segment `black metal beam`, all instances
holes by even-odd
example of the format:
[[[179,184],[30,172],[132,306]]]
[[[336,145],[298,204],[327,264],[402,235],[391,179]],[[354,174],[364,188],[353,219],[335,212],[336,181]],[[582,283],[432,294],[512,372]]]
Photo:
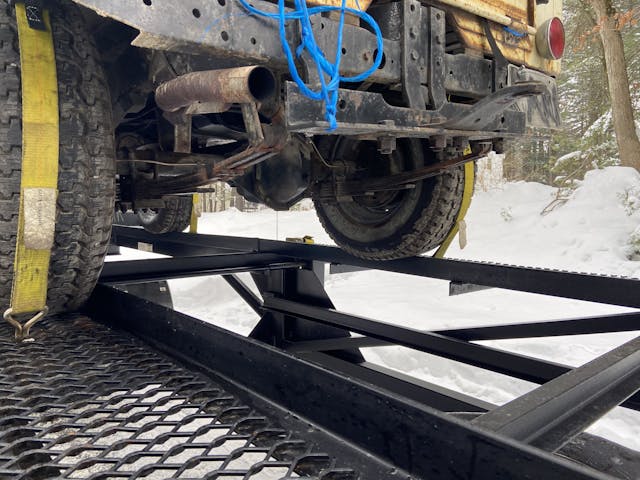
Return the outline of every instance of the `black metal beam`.
[[[432,336],[427,345],[415,345],[415,338],[426,338],[426,333],[397,328],[392,339],[371,333],[368,328],[359,332],[378,340],[396,342],[398,338],[408,341],[406,345],[491,370],[538,383],[544,383],[568,371],[569,367],[503,351],[461,342],[455,345],[449,342],[455,339],[440,335]],[[165,235],[159,238],[138,229],[131,229],[116,227],[116,238],[120,236],[119,244],[133,243],[137,244],[141,241],[160,242],[165,253],[173,253],[177,247],[182,253],[189,252],[190,247],[202,253],[208,248],[235,250],[242,249],[253,252],[275,251],[283,257],[309,260],[320,259],[326,261],[333,261],[340,257],[349,256],[340,250],[330,247],[304,245],[266,240],[237,237],[217,237],[198,235],[176,234]],[[341,320],[366,320],[368,326],[380,328],[385,331],[389,326],[374,321],[346,315],[322,307],[297,304],[293,301],[288,307],[295,305],[299,312],[300,307],[315,309],[311,316],[319,314],[322,318],[328,311],[333,320],[342,315]],[[520,329],[545,331],[547,327],[516,327],[512,326],[494,327],[494,332],[505,338]],[[636,286],[640,281],[575,275],[582,278],[611,281],[621,280]],[[441,331],[451,337],[457,334],[468,340],[473,337],[472,333],[463,331]],[[630,408],[640,409],[640,398],[636,395],[624,404]],[[435,260],[423,258],[415,258],[396,261],[406,266],[410,266],[423,260]],[[204,268],[202,258],[192,257],[194,273]],[[388,269],[390,262],[368,262],[352,257],[354,261],[349,263],[366,262]],[[546,271],[533,271],[539,273],[564,276],[574,274]],[[470,263],[475,266],[507,269],[511,267]],[[577,321],[566,327],[564,331],[575,331],[579,326]],[[526,269],[516,268],[526,279],[530,272]],[[603,328],[604,322],[600,319],[592,322]],[[342,325],[346,330],[359,331],[350,327]],[[232,255],[232,257],[243,258],[243,254]],[[437,337],[438,348],[434,348],[434,342]],[[447,348],[440,349],[444,344],[448,344]],[[356,342],[367,342],[367,340],[356,340]],[[447,259],[446,264],[454,262]],[[432,275],[422,272],[421,275]],[[268,301],[283,301],[278,299]]]
[[[253,238],[172,233],[158,237],[139,229],[124,227],[114,227],[114,244],[136,248],[139,241],[153,244],[156,252],[171,255],[201,255],[211,251],[236,251],[271,253],[307,261],[313,260],[347,265],[452,281],[601,303],[640,308],[640,280],[634,279],[572,273],[543,269],[467,261],[437,259],[428,257],[417,257],[381,262],[365,260],[353,256],[335,247],[300,244]]]
[[[392,344],[403,346],[525,380],[540,384],[545,383],[570,371],[570,367],[556,363],[471,343],[435,333],[411,329],[340,312],[330,309],[316,307],[276,297],[266,296],[264,300],[265,309],[333,326],[388,342]],[[629,408],[640,410],[640,396],[636,395],[623,404]]]
[[[587,317],[573,319],[526,323],[474,327],[459,329],[440,330],[435,332],[447,336],[462,340],[473,341],[525,338],[580,335],[617,332],[640,331],[640,312],[632,312],[619,314]]]
[[[435,330],[434,333],[466,341],[479,341],[543,337],[564,336],[632,331],[640,331],[640,313],[636,312],[541,322],[483,326],[457,329]],[[393,345],[393,343],[370,337],[353,337],[349,338],[298,342],[287,345],[286,350],[294,352],[329,351],[350,348],[367,348]]]
[[[619,444],[585,432],[577,436],[556,452],[558,454],[576,461],[619,479],[632,480],[637,480],[640,469],[640,452],[623,446]],[[451,414],[459,418],[471,421],[481,415],[477,412],[456,412]]]
[[[164,279],[246,272],[251,272],[302,267],[304,262],[293,262],[289,258],[274,254],[250,253],[236,253],[231,254],[189,257],[148,259],[143,261],[134,260],[105,263],[99,281],[104,284],[133,283],[141,283]]]
[[[336,263],[331,263],[330,266],[329,273],[333,275],[334,274],[339,274],[359,272],[371,270],[370,268],[348,265]]]
[[[155,253],[176,257],[181,256],[203,256],[227,253],[258,253],[259,249],[253,247],[253,243],[250,245],[244,242],[241,246],[235,242],[220,241],[215,244],[208,240],[221,237],[212,235],[196,234],[170,233],[159,235],[150,233],[141,228],[114,225],[112,229],[111,243],[123,247],[138,249],[150,250]]]
[[[294,353],[317,352],[328,352],[353,348],[367,348],[393,345],[393,343],[375,338],[363,336],[364,337],[352,337],[332,339],[291,342],[287,343],[284,347],[286,351]]]
[[[640,336],[617,348],[555,379],[520,397],[473,420],[472,423],[482,428],[489,429],[549,451],[557,450],[613,408],[621,403],[640,389]]]
[[[637,480],[640,469],[640,452],[627,448],[598,436],[584,433],[574,439],[557,452],[558,454],[575,460],[618,479]]]
[[[548,480],[606,480],[607,476],[573,462],[476,427],[469,423],[399,396],[302,360],[259,342],[239,336],[167,308],[144,301],[103,285],[98,285],[85,311],[95,319],[129,331],[176,357],[201,368],[212,370],[217,377],[222,377],[317,425],[386,462],[417,477],[430,479],[541,478]]]
[[[275,311],[296,317],[342,328],[346,330],[417,350],[522,379],[536,383],[543,383],[568,371],[569,367],[551,362],[544,362],[537,359],[459,340],[428,332],[403,327],[340,312],[330,309],[316,307],[280,298],[265,296],[264,306],[266,310]]]
[[[260,317],[264,312],[262,304],[262,300],[241,280],[234,274],[229,274],[221,276]]]
[[[473,293],[493,288],[486,286],[468,283],[451,281],[449,284],[449,296],[455,296],[464,294]]]
[[[266,295],[277,295],[289,298],[299,302],[323,308],[335,308],[328,294],[324,288],[324,264],[312,262],[307,269],[292,269],[254,273],[252,277],[263,299]],[[263,308],[264,312],[260,320],[251,333],[250,337],[281,348],[289,342],[304,341],[350,337],[350,333],[343,329],[290,317],[267,310]],[[347,351],[333,353],[356,364],[365,360],[357,349],[351,349]]]
[[[369,362],[355,364],[330,355],[319,353],[308,353],[301,357],[305,359],[321,365],[335,371],[385,389],[444,412],[484,412],[496,407],[491,404],[459,392],[454,391]]]

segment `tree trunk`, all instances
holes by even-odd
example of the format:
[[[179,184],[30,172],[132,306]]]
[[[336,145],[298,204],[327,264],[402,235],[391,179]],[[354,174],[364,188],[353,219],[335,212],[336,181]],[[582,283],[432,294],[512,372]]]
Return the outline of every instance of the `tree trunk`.
[[[611,0],[588,0],[597,15],[601,28],[600,35],[604,52],[612,111],[613,123],[620,157],[621,165],[633,167],[640,170],[640,141],[636,132],[630,95],[628,74],[621,33],[617,28],[615,16],[616,12]]]

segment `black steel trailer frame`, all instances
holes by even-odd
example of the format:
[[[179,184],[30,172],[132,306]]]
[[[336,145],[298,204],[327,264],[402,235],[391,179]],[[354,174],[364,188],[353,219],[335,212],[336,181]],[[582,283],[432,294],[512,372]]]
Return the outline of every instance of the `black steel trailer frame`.
[[[117,448],[142,448],[115,462],[111,457],[116,447],[102,447],[82,421],[89,413],[68,413],[66,428],[76,429],[99,460],[79,460],[69,471],[51,451],[54,447],[40,426],[30,436],[0,434],[0,478],[75,478],[73,472],[90,472],[80,478],[188,478],[189,469],[219,461],[196,478],[254,478],[261,471],[279,465],[288,472],[277,478],[303,477],[329,479],[470,478],[592,479],[640,477],[640,453],[583,432],[590,424],[618,405],[640,411],[640,336],[577,369],[479,344],[483,340],[640,331],[640,312],[596,317],[427,332],[397,326],[337,311],[323,286],[326,263],[334,273],[368,268],[448,280],[458,285],[481,285],[640,308],[640,280],[424,257],[379,263],[352,257],[337,248],[249,238],[183,234],[152,235],[139,228],[114,227],[113,244],[149,250],[172,257],[107,263],[84,314],[89,316],[68,326],[50,319],[41,329],[42,344],[20,347],[18,364],[27,365],[29,349],[45,349],[51,339],[55,347],[82,351],[73,340],[59,338],[76,335],[108,359],[110,346],[96,347],[99,342],[112,342],[114,351],[120,352],[120,371],[101,383],[112,385],[99,401],[73,397],[69,403],[89,402],[91,415],[104,415],[100,422],[120,421],[113,429],[131,433],[131,438],[117,442]],[[173,455],[202,445],[183,435],[177,445],[163,456],[153,453],[160,440],[177,437],[187,420],[155,415],[143,429],[167,427],[156,441],[141,437],[132,422],[102,398],[106,393],[125,390],[145,375],[178,395],[197,383],[196,392],[184,396],[201,410],[196,416],[228,426],[233,435],[241,435],[247,444],[224,457],[208,452],[180,466],[169,461]],[[366,362],[359,348],[396,344],[542,385],[502,407]],[[220,274],[261,318],[248,339],[122,290],[121,286],[173,278]],[[3,418],[24,419],[12,432],[32,432],[26,427],[48,412],[27,387],[11,390],[6,372],[0,376],[0,391],[24,400],[23,411],[0,405],[0,426],[9,424]],[[231,460],[255,451],[265,453],[272,462],[261,461],[246,470],[229,468]],[[260,293],[259,297],[235,274],[250,271]],[[140,389],[128,394],[135,406],[148,405],[142,403]],[[76,383],[94,388],[95,382],[85,382],[80,371]],[[142,459],[148,459],[142,467],[122,469]],[[51,379],[39,384],[46,390],[51,394]],[[91,374],[99,378],[102,358]],[[0,356],[10,347],[0,341]],[[214,381],[216,388],[201,386]]]

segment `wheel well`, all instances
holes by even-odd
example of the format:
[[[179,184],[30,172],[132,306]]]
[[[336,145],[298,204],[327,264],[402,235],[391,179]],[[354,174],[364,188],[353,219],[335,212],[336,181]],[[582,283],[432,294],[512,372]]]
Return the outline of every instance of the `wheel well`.
[[[100,55],[101,62],[106,73],[112,105],[113,124],[117,126],[127,113],[137,111],[144,107],[152,87],[149,77],[149,63],[145,51],[132,46],[131,42],[139,35],[137,30],[126,25],[108,18],[101,17],[91,10],[82,7],[82,13],[89,31],[93,33],[95,44]]]

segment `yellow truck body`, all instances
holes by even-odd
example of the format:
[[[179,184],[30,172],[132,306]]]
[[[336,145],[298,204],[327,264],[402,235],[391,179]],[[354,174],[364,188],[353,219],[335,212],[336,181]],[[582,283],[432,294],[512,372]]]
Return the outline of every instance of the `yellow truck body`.
[[[478,15],[471,12],[469,8],[465,8],[471,3],[477,6],[479,11],[505,16],[513,21],[508,25],[491,21],[491,30],[503,54],[509,61],[554,75],[558,74],[560,70],[560,60],[552,60],[544,58],[538,51],[536,47],[535,34],[546,21],[553,17],[562,17],[562,0],[551,0],[546,4],[536,4],[536,0],[476,0],[472,2],[463,0],[447,0],[448,5],[458,4],[449,11],[464,44],[467,49],[490,53],[491,49],[484,33],[481,18],[486,18],[490,15]],[[524,37],[520,38],[508,32],[504,26],[519,32],[526,33]]]
[[[490,28],[505,58],[514,63],[538,70],[556,76],[560,70],[560,60],[551,60],[543,57],[537,50],[535,36],[539,29],[548,19],[562,16],[562,0],[549,0],[546,4],[531,0],[443,0],[431,2],[447,11],[468,53],[474,52],[491,54],[491,48],[485,35],[482,23],[483,18],[491,20]],[[346,5],[351,8],[368,9],[373,0],[347,0]],[[311,4],[341,6],[342,0],[312,0]],[[523,37],[510,33],[504,27],[525,35]]]

